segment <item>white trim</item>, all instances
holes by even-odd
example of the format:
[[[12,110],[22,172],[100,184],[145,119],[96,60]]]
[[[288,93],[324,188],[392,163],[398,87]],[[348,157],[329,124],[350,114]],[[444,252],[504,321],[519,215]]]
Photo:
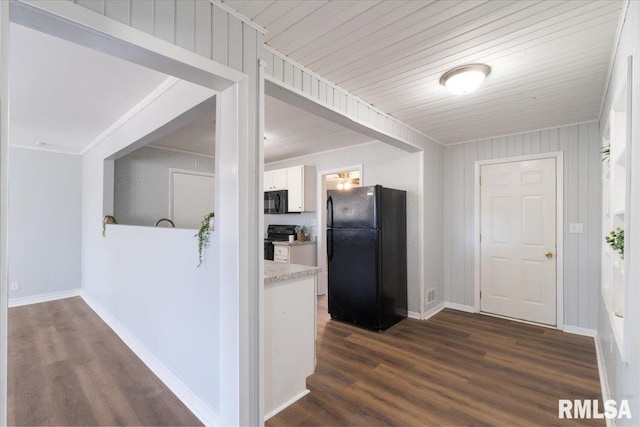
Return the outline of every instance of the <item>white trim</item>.
[[[235,17],[239,19],[257,31],[264,35],[268,35],[269,31],[263,27],[229,6],[223,3],[219,0],[209,0],[210,3],[216,6]]]
[[[598,123],[598,120],[591,119],[586,121],[574,122],[567,124],[563,124],[558,126],[554,126],[521,131],[514,133],[510,133],[490,136],[482,138],[475,138],[471,140],[467,140],[448,144],[444,145],[447,147],[474,142],[483,141],[493,139],[506,137],[511,136],[523,135],[528,133],[537,132],[554,129],[560,129],[568,127],[591,123]]]
[[[443,145],[443,144],[419,130],[409,125],[381,110],[373,105],[354,95],[348,91],[323,77],[278,51],[265,43],[264,50],[280,58],[287,63],[291,64],[305,73],[324,83],[328,86],[365,105],[373,111],[398,124],[438,144]],[[266,80],[273,82],[280,85],[287,84],[270,76],[266,76]],[[287,89],[295,89],[288,85]],[[318,102],[318,100],[313,101]],[[326,106],[326,104],[321,105]]]
[[[165,147],[149,144],[143,147],[151,148],[165,151],[191,155],[193,155],[206,158],[215,159],[215,156],[213,155],[204,154],[187,150],[177,149],[173,148]]]
[[[422,320],[427,320],[432,317],[434,316],[446,308],[446,304],[443,302],[441,302],[434,307],[425,311],[422,316]]]
[[[533,160],[554,158],[556,162],[556,283],[556,328],[562,330],[564,326],[564,239],[564,178],[563,151],[553,152],[476,161],[474,168],[474,246],[474,305],[475,311],[484,314],[480,309],[480,210],[480,166],[487,165],[517,162]]]
[[[319,152],[307,154],[302,155],[281,160],[272,161],[272,162],[265,163],[265,166],[277,165],[277,164],[289,162],[294,160],[298,160],[306,158],[340,151],[368,145],[378,143],[383,144],[385,143],[377,140],[373,140],[367,142],[351,145],[345,147],[341,147]]]
[[[207,426],[215,426],[219,425],[219,418],[217,413],[199,396],[194,392],[150,351],[126,328],[114,317],[88,295],[86,292],[82,291],[80,295],[87,304],[116,334],[157,377],[184,403],[187,408]]]
[[[585,328],[569,325],[564,325],[563,329],[562,330],[567,333],[576,335],[592,337],[596,337],[598,334],[597,330]]]
[[[273,410],[269,413],[265,415],[264,421],[266,422],[269,419],[276,415],[280,412],[285,409],[289,406],[305,396],[310,393],[310,390],[306,389],[300,393],[278,407]]]
[[[68,155],[81,156],[81,154],[77,152],[65,150],[48,148],[46,145],[43,147],[36,147],[17,145],[13,144],[9,144],[9,148],[14,149],[22,149],[34,151],[38,151],[51,153]]]
[[[49,293],[17,298],[9,299],[8,304],[9,308],[41,303],[51,301],[73,297],[80,295],[81,291],[80,289],[73,289],[69,290]]]
[[[467,305],[444,301],[444,308],[446,308],[465,312],[472,313],[476,313],[475,307]]]
[[[270,76],[265,76],[266,87],[266,94],[279,100],[352,130],[361,134],[386,143],[407,152],[418,152],[424,150],[427,144],[433,140],[421,134],[427,141],[418,139],[417,143],[409,137],[395,133],[390,130],[371,123],[367,120],[359,118],[356,114],[350,114],[326,103],[321,102],[310,94]]]
[[[606,370],[604,353],[602,348],[602,344],[600,336],[596,335],[594,338],[596,352],[597,364],[601,388],[602,401],[604,402],[611,399],[610,390]],[[615,420],[606,417],[606,427],[615,427]]]
[[[421,314],[417,312],[412,311],[408,311],[407,314],[408,318],[419,320],[422,320]]]
[[[181,80],[174,77],[168,77],[144,98],[129,110],[99,135],[80,152],[81,155],[84,155],[113,133],[123,125],[134,117],[152,103],[159,97]]]
[[[623,0],[621,12],[617,26],[614,47],[611,53],[607,74],[605,91],[603,91],[598,118],[598,122],[601,120],[606,100],[610,86],[613,69],[619,46],[622,32],[626,18],[630,1],[628,0]]]

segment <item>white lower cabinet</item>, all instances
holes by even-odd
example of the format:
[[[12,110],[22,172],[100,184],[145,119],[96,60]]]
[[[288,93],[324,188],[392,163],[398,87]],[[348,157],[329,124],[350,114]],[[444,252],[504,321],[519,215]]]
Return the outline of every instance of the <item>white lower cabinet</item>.
[[[274,261],[278,262],[305,265],[312,266],[316,266],[316,246],[315,242],[311,242],[303,244],[295,244],[291,245],[287,244],[279,244],[274,241]]]

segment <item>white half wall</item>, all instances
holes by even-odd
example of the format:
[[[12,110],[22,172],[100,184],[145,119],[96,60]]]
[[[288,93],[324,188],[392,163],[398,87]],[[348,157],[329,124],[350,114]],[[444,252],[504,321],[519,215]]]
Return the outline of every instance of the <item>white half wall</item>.
[[[215,169],[215,162],[213,158],[155,148],[148,146],[139,149],[115,161],[114,177],[114,215],[120,224],[147,226],[152,226],[161,218],[169,218],[169,168],[199,172],[213,173]],[[197,159],[199,166],[194,166]]]
[[[466,306],[474,306],[474,166],[476,160],[497,159],[525,155],[560,151],[564,152],[564,324],[587,329],[596,329],[598,322],[598,305],[600,289],[601,207],[601,142],[597,122],[588,123],[477,141],[445,147],[444,166],[444,277],[445,301]],[[584,223],[584,234],[569,234],[569,223]]]
[[[81,267],[80,263],[81,223],[81,194],[82,160],[80,156],[17,148],[10,148],[9,154],[10,170],[9,189],[10,193],[9,206],[9,266],[8,271],[9,283],[18,282],[19,290],[9,291],[9,301],[45,294],[55,294],[80,288]]]
[[[219,287],[214,285],[216,252],[214,244],[205,253],[205,263],[198,268],[197,240],[193,230],[114,225],[108,225],[104,239],[96,229],[100,239],[97,243],[102,253],[102,274],[94,276],[84,291],[90,296],[86,299],[100,308],[99,314],[105,314],[112,319],[131,337],[157,359],[183,383],[200,401],[184,401],[197,416],[216,413],[218,402],[219,367],[218,342],[219,315],[217,309],[219,302]],[[215,419],[215,415],[201,421],[206,422]]]

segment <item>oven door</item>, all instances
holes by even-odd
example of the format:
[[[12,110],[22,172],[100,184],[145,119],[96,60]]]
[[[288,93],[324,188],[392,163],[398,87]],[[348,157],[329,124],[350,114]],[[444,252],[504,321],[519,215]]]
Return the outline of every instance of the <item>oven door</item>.
[[[288,190],[280,190],[278,191],[272,191],[264,193],[264,214],[284,214],[288,212]]]
[[[265,239],[264,244],[264,259],[267,260],[274,260],[274,245],[272,241],[268,240]]]

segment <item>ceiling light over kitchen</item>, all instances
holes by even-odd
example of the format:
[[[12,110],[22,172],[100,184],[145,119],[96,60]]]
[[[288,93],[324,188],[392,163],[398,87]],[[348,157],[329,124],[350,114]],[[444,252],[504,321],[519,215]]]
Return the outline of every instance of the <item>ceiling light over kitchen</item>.
[[[440,79],[440,84],[446,87],[452,93],[460,95],[470,93],[479,87],[487,76],[491,73],[491,69],[489,66],[482,64],[468,64],[454,68],[444,73]]]

